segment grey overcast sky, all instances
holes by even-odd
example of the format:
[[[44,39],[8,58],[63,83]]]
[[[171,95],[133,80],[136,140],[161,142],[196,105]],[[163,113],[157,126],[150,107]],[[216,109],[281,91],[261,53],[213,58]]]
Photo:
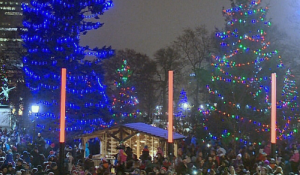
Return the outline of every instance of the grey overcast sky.
[[[183,29],[189,27],[193,28],[202,24],[206,25],[209,31],[213,31],[214,27],[222,28],[224,25],[224,20],[221,13],[223,5],[226,8],[230,7],[230,0],[113,0],[114,6],[104,13],[104,15],[100,16],[100,22],[104,23],[104,26],[95,31],[89,31],[87,35],[81,37],[81,45],[88,45],[92,47],[96,46],[101,47],[105,45],[110,46],[114,49],[122,49],[129,48],[145,54],[152,58],[155,51],[168,45],[172,42],[182,33]],[[269,3],[269,9],[268,18],[272,18],[273,24],[279,25],[281,29],[285,29],[290,36],[294,33],[296,33],[291,26],[292,22],[288,19],[294,12],[292,5],[294,0],[262,0],[263,4]]]

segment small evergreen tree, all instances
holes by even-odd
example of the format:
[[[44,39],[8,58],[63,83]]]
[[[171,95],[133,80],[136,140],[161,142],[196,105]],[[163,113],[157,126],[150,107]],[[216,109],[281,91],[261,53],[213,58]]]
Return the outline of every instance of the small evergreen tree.
[[[116,88],[115,94],[114,94],[112,107],[114,111],[114,115],[118,121],[123,120],[127,117],[129,117],[134,118],[138,116],[140,112],[137,110],[137,106],[139,103],[138,98],[137,100],[135,89],[132,85],[130,81],[130,78],[132,74],[132,71],[130,70],[130,66],[128,65],[127,60],[123,60],[123,64],[122,64],[121,68],[117,69],[117,72],[119,76],[119,79],[114,81]]]

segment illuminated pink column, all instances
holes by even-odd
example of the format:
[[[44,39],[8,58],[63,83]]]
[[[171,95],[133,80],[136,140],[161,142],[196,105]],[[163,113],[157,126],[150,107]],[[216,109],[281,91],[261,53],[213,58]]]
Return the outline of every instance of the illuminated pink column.
[[[60,136],[59,141],[62,143],[66,142],[65,141],[65,111],[66,95],[66,68],[62,68],[61,77],[61,99],[60,116]]]
[[[65,174],[64,171],[64,160],[65,154],[64,156],[65,140],[65,112],[66,94],[66,68],[62,68],[61,71],[61,93],[60,110],[60,131],[59,140],[60,150],[59,154],[60,170],[60,174]]]
[[[275,149],[276,143],[276,111],[277,107],[276,100],[276,73],[272,73],[271,76],[271,148],[272,156],[274,159],[276,155],[275,153],[276,147]]]
[[[169,93],[168,98],[169,96],[168,103],[168,141],[169,143],[173,143],[173,71],[169,71]]]

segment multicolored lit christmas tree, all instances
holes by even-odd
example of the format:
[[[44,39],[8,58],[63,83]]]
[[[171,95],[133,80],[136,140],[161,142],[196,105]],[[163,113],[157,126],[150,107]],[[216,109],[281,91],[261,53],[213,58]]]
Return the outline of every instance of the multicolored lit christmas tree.
[[[132,73],[131,69],[130,71],[130,66],[128,65],[127,60],[123,60],[123,63],[120,68],[116,70],[119,76],[119,80],[114,80],[114,83],[116,88],[115,93],[113,99],[112,107],[114,111],[114,116],[116,120],[121,121],[125,119],[127,117],[136,117],[141,114],[140,113],[137,109],[139,102],[136,96],[135,88],[132,86],[132,82],[130,80]]]
[[[99,15],[112,6],[112,2],[104,0],[78,0],[74,1],[50,0],[33,0],[30,5],[22,4],[24,16],[23,24],[26,29],[22,36],[24,46],[27,50],[27,54],[23,59],[26,86],[29,87],[33,95],[32,104],[40,106],[38,113],[30,116],[34,123],[35,135],[39,132],[47,139],[53,141],[57,141],[58,137],[59,125],[60,94],[61,68],[65,67],[67,70],[67,84],[66,121],[67,139],[73,139],[71,134],[86,133],[104,127],[108,127],[112,124],[109,101],[105,94],[105,88],[102,84],[103,78],[103,72],[101,67],[98,62],[115,54],[110,48],[103,47],[102,49],[95,48],[91,50],[88,46],[82,47],[79,42],[81,35],[85,35],[88,30],[95,30],[103,25],[98,22],[91,22],[91,18],[99,19]],[[89,61],[85,59],[85,55],[96,56],[97,60]]]
[[[282,139],[280,138],[286,139],[292,136],[293,136],[293,134],[298,132],[297,126],[298,128],[299,110],[299,106],[297,102],[298,95],[297,90],[296,84],[295,83],[295,79],[294,75],[292,75],[290,70],[288,69],[284,78],[284,83],[280,99],[281,99],[278,103],[278,109],[277,111],[279,115],[277,117],[278,139]]]
[[[266,16],[268,9],[260,7],[262,1],[247,0],[232,2],[231,9],[223,10],[223,14],[226,20],[226,25],[224,31],[216,31],[216,42],[220,47],[219,51],[213,55],[214,62],[212,65],[213,70],[211,78],[211,82],[207,87],[210,97],[210,102],[209,109],[199,111],[204,115],[203,126],[210,131],[210,137],[218,138],[222,136],[225,137],[229,136],[237,140],[262,140],[264,136],[268,137],[268,134],[261,134],[269,130],[270,116],[270,79],[271,73],[277,73],[278,77],[277,82],[282,82],[283,78],[280,78],[283,71],[283,65],[277,50],[273,49],[268,37],[268,32],[271,28],[271,23],[267,20]],[[218,122],[218,127],[215,126]]]

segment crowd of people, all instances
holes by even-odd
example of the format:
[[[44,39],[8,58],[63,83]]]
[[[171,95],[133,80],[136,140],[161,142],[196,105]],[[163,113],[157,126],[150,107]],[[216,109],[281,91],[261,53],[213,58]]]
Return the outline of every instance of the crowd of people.
[[[241,143],[237,146],[235,141],[226,145],[219,141],[212,140],[207,142],[198,142],[194,136],[189,136],[178,144],[177,156],[171,154],[167,157],[164,157],[166,151],[159,147],[154,155],[150,155],[147,145],[144,148],[140,156],[133,153],[132,148],[121,144],[118,148],[118,152],[115,156],[115,160],[109,160],[103,157],[97,165],[92,155],[96,153],[92,145],[95,144],[94,140],[85,143],[85,149],[79,143],[72,146],[66,145],[63,159],[59,159],[59,148],[52,142],[49,146],[39,132],[36,138],[30,142],[26,135],[21,137],[14,131],[0,130],[0,175],[62,175],[61,169],[59,160],[63,160],[63,174],[70,175],[105,175],[114,174],[121,175],[125,174],[144,175],[152,175],[171,174],[184,175],[188,174],[213,175],[246,175],[250,174],[261,175],[272,174],[276,175],[285,174],[299,174],[299,152],[300,144],[284,141],[276,145],[276,157],[271,156],[271,144],[263,141],[261,144]]]
[[[59,147],[55,143],[47,144],[39,132],[36,138],[32,139],[29,135],[21,135],[21,137],[17,131],[9,131],[5,129],[0,129],[0,175],[63,175],[60,171],[59,152]],[[87,169],[85,172],[84,165],[85,161],[91,161],[84,159],[84,153],[83,149],[80,144],[72,146],[66,144],[64,151],[64,156],[63,160],[64,168],[64,175],[72,174],[72,170],[78,174],[83,175],[90,173]]]
[[[249,144],[242,143],[239,145],[233,144],[224,145],[220,142],[212,141],[198,143],[196,137],[192,137],[184,140],[179,146],[177,152],[177,156],[173,156],[165,157],[162,149],[158,147],[156,155],[151,157],[147,148],[147,145],[143,150],[141,155],[139,158],[132,153],[132,149],[130,147],[120,146],[116,159],[112,167],[114,167],[116,174],[147,174],[152,175],[171,174],[184,175],[188,174],[213,175],[263,175],[272,174],[277,175],[286,174],[290,175],[295,174],[299,174],[300,170],[299,163],[299,145],[296,143],[290,143],[283,141],[279,144],[277,144],[276,156],[271,154],[271,143],[262,141],[264,142],[257,144],[247,143]],[[99,167],[107,173],[111,172],[109,168],[101,168],[101,162]]]

